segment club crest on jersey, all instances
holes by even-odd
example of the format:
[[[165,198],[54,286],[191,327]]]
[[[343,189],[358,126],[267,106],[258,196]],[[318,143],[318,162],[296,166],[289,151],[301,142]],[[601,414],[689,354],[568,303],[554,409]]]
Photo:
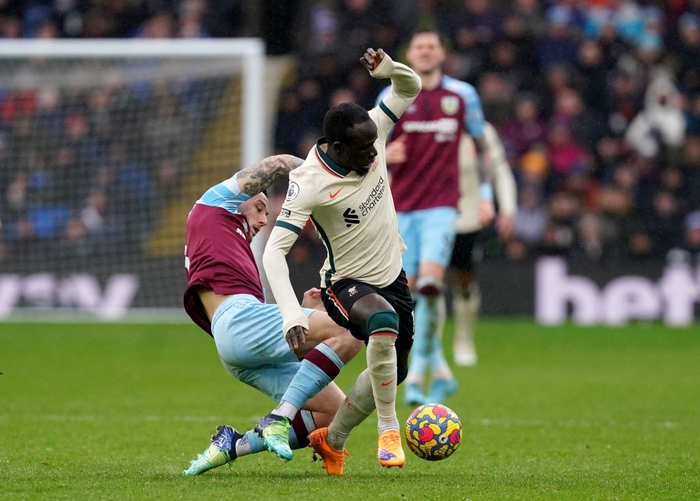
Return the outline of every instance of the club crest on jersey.
[[[449,115],[455,114],[459,108],[459,101],[457,97],[453,96],[445,96],[441,98],[441,108],[443,112]]]
[[[289,183],[289,185],[288,190],[286,196],[286,201],[290,201],[295,199],[298,195],[300,191],[299,185],[295,182],[293,181]]]

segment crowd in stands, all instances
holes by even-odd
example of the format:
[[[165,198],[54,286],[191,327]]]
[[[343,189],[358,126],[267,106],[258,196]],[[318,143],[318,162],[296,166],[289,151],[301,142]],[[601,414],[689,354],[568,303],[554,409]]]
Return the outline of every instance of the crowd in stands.
[[[445,73],[473,84],[480,94],[486,118],[499,130],[518,184],[519,210],[515,224],[515,238],[505,243],[486,232],[485,254],[516,260],[548,254],[598,261],[656,259],[700,263],[700,1],[565,0],[555,1],[519,0],[502,4],[481,0],[446,2],[426,0],[411,3],[412,8],[404,9],[396,1],[350,0],[335,3],[317,1],[310,7],[308,36],[298,47],[300,70],[298,81],[282,94],[275,138],[277,149],[304,155],[319,133],[322,113],[339,100],[351,99],[370,107],[383,83],[374,81],[356,65],[354,56],[365,46],[382,47],[400,58],[411,30],[422,27],[439,29],[450,48]]]
[[[669,259],[700,263],[700,0],[643,1],[623,0],[516,0],[505,2],[478,0],[304,0],[248,2],[233,0],[101,0],[0,0],[0,38],[117,38],[121,37],[168,38],[263,36],[271,54],[292,54],[298,61],[295,81],[281,92],[273,140],[275,151],[304,156],[319,135],[324,112],[339,102],[352,100],[370,109],[385,82],[373,80],[356,61],[366,47],[380,47],[401,60],[409,35],[417,28],[437,28],[443,35],[449,51],[444,73],[476,85],[486,117],[500,133],[518,184],[519,202],[514,238],[506,243],[487,233],[486,255],[516,260],[542,255],[564,255],[572,259],[607,260]],[[25,95],[0,90],[0,218],[0,255],[23,248],[16,242],[42,240],[46,231],[61,231],[63,245],[72,253],[93,252],[96,245],[108,252],[151,230],[159,210],[145,201],[148,189],[173,190],[183,168],[177,138],[192,122],[192,108],[176,89],[157,89],[141,97],[124,89],[98,90],[66,100],[49,93]],[[157,148],[173,153],[144,164],[144,158],[134,158],[128,137],[157,142],[164,138],[153,131],[169,130],[171,142]],[[126,137],[114,136],[126,108],[143,107],[146,100],[152,123]],[[52,159],[42,156],[34,143],[39,136],[56,141]],[[74,176],[91,179],[84,191],[63,189]],[[53,200],[54,212],[31,215],[36,201]],[[113,211],[114,206],[135,207],[139,223]],[[84,239],[97,227],[100,239]],[[315,238],[308,234],[309,252],[314,252]]]

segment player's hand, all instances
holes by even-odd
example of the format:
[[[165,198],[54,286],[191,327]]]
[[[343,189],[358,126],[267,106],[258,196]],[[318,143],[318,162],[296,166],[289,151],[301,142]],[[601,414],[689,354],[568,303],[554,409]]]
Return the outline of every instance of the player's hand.
[[[514,225],[514,220],[513,216],[504,214],[499,214],[496,220],[496,229],[498,233],[499,238],[503,241],[508,241],[512,237]]]
[[[289,345],[290,351],[294,351],[298,348],[304,343],[306,336],[308,336],[308,330],[301,326],[295,326],[290,328],[285,335],[285,339]]]
[[[388,144],[385,149],[386,160],[387,164],[396,164],[405,162],[407,160],[406,149],[406,142],[407,138],[406,134],[403,134],[395,140]]]
[[[479,222],[482,227],[488,226],[494,219],[495,215],[495,209],[493,201],[485,199],[480,199],[478,203],[478,216]]]
[[[385,52],[381,48],[376,51],[372,48],[368,48],[365,53],[360,59],[360,63],[367,69],[371,71],[377,68],[385,56]]]
[[[321,299],[321,290],[317,288],[311,288],[304,293],[303,298],[301,303],[301,307],[315,309],[321,311],[325,311],[325,308]]]

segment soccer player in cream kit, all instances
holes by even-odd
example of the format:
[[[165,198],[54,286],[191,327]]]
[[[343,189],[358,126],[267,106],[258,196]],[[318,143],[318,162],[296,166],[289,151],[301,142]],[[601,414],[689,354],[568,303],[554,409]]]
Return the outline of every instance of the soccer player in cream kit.
[[[291,172],[287,196],[265,250],[263,262],[270,285],[283,317],[283,331],[288,342],[303,341],[308,322],[299,305],[289,279],[289,272],[285,256],[310,218],[327,251],[327,257],[320,271],[320,281],[323,302],[330,317],[367,344],[367,369],[361,373],[330,426],[310,435],[311,444],[324,459],[324,466],[329,474],[342,474],[344,444],[352,428],[364,420],[376,407],[378,419],[378,460],[383,467],[402,466],[405,461],[396,413],[396,385],[405,377],[413,334],[412,301],[401,262],[405,246],[399,233],[395,209],[390,190],[384,149],[388,133],[421,90],[420,77],[405,65],[395,62],[381,50],[368,49],[360,61],[374,78],[391,78],[391,88],[380,104],[368,112],[356,104],[344,103],[329,110],[324,119],[324,135],[311,150],[303,164]]]

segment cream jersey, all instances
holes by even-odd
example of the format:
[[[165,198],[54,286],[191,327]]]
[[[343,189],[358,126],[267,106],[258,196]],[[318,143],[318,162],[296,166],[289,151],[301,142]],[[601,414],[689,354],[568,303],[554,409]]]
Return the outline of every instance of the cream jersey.
[[[459,150],[460,188],[460,198],[458,206],[458,216],[455,226],[456,233],[472,233],[481,229],[478,219],[477,207],[479,200],[479,180],[476,151],[472,140],[468,135],[462,134]],[[492,181],[500,213],[514,215],[517,208],[517,200],[516,185],[511,168],[507,160],[504,148],[495,129],[490,123],[486,123],[484,134],[491,160]]]
[[[320,286],[326,287],[343,278],[350,278],[380,287],[389,286],[401,272],[401,254],[406,248],[399,234],[394,205],[390,189],[385,156],[385,146],[387,135],[398,119],[414,100],[421,88],[420,78],[409,68],[386,57],[371,74],[376,78],[392,78],[392,89],[378,106],[369,111],[370,119],[376,124],[378,137],[375,143],[377,156],[369,171],[361,176],[338,165],[327,156],[327,144],[322,137],[309,153],[304,163],[289,174],[289,186],[286,198],[266,246],[263,262],[270,286],[284,318],[283,332],[296,325],[308,326],[306,318],[301,312],[297,299],[291,286],[285,256],[310,218],[327,251],[327,257],[320,271]]]

